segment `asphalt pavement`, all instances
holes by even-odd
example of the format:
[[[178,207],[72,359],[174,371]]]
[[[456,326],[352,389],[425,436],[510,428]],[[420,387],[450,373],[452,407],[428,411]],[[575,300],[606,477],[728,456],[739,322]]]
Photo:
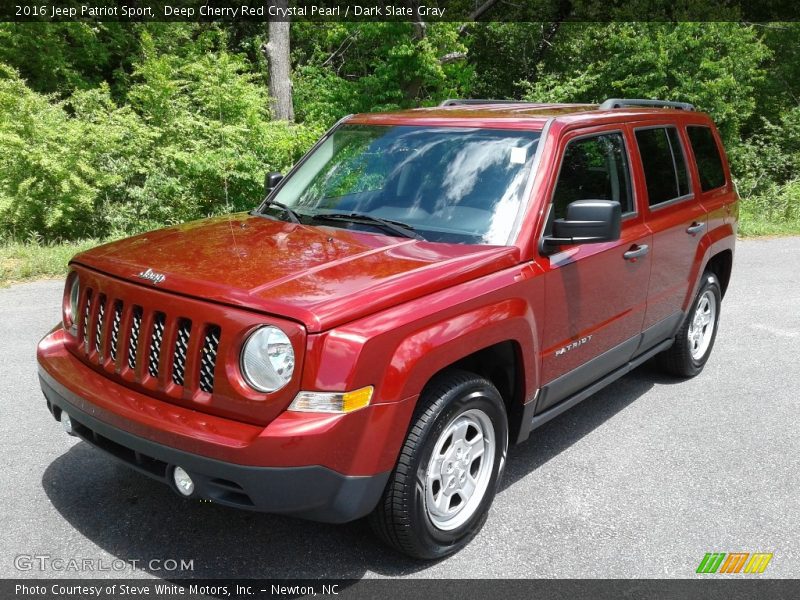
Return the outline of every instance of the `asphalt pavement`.
[[[0,577],[259,577],[567,578],[695,578],[695,570],[706,552],[768,552],[774,555],[762,577],[800,577],[800,357],[800,238],[739,241],[730,288],[723,304],[720,329],[712,357],[701,375],[689,381],[671,380],[648,363],[534,432],[529,441],[510,450],[505,479],[483,530],[466,550],[436,563],[413,562],[380,545],[363,522],[333,526],[182,500],[165,486],[133,472],[66,434],[48,413],[36,379],[35,344],[60,317],[61,281],[40,281],[0,289],[0,439],[2,449]]]

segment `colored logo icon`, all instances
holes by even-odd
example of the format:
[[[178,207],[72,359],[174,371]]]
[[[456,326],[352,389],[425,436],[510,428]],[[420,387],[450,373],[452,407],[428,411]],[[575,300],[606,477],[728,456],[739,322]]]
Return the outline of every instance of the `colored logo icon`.
[[[764,572],[773,556],[773,553],[706,553],[696,570],[697,573],[708,574],[731,574],[736,573],[759,574]]]

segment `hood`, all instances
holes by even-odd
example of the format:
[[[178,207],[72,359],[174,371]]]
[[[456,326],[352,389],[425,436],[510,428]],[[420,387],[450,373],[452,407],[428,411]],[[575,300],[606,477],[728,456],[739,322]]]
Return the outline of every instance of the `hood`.
[[[103,245],[77,255],[72,261],[110,275],[160,289],[211,301],[244,307],[302,322],[310,332],[321,331],[392,306],[518,263],[517,247],[506,247],[434,243],[331,227],[294,224],[246,214],[212,218],[163,229]]]

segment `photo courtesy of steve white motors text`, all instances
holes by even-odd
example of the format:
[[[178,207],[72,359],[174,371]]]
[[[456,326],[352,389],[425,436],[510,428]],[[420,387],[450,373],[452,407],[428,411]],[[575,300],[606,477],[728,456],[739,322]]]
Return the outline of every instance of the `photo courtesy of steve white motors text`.
[[[342,588],[339,584],[296,584],[290,585],[273,583],[265,585],[191,583],[186,585],[167,582],[142,582],[140,583],[87,584],[81,583],[16,584],[14,589],[16,597],[49,595],[61,597],[84,598],[118,597],[167,596],[208,597],[221,598],[230,597],[239,598],[261,594],[294,597],[339,595]]]

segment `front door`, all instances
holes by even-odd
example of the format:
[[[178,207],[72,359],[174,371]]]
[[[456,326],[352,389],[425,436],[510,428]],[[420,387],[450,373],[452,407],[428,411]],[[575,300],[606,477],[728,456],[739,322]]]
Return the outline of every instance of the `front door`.
[[[619,201],[623,215],[620,239],[612,242],[564,246],[542,261],[545,266],[545,312],[541,380],[544,384],[537,405],[536,413],[543,411],[584,388],[631,358],[638,346],[646,305],[651,263],[650,256],[651,236],[638,209],[631,178],[628,133],[618,128],[595,128],[591,132],[581,131],[570,133],[561,143],[561,165],[552,196],[546,236],[553,220],[565,216],[567,205],[575,200],[600,199]]]

